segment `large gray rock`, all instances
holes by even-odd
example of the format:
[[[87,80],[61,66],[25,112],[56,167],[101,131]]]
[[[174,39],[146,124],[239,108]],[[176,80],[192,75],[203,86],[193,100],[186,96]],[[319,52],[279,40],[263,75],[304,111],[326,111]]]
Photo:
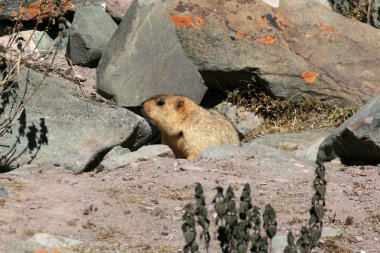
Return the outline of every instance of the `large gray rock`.
[[[123,108],[102,107],[82,100],[69,94],[67,85],[56,79],[47,77],[26,108],[25,113],[20,116],[19,123],[14,125],[12,132],[3,137],[0,147],[1,161],[16,166],[32,162],[36,164],[46,163],[59,165],[76,172],[86,171],[96,167],[109,150],[118,145],[132,149],[136,149],[143,144],[149,136],[150,128],[148,123],[142,118]],[[40,83],[42,75],[29,70],[29,74],[23,72],[19,79],[20,90],[19,95],[23,94],[27,77],[29,82],[27,96],[31,93],[34,87]]]
[[[110,16],[99,7],[95,6],[86,6],[78,9],[78,10],[75,14],[71,28],[67,48],[67,57],[71,60],[72,64],[92,67],[96,67],[103,51],[113,34],[117,30],[117,25]]]
[[[317,158],[322,161],[329,161],[337,157],[339,157],[343,163],[350,164],[376,164],[380,163],[380,96],[377,96],[364,106],[350,118],[341,125],[329,136],[325,139],[319,147]]]
[[[161,94],[179,94],[188,96],[197,102],[201,101],[206,88],[200,75],[184,53],[175,32],[175,27],[170,21],[168,14],[159,0],[137,0],[132,3],[114,35],[104,51],[97,69],[97,91],[107,97],[112,98],[121,106],[138,106],[142,102],[154,95]]]
[[[339,105],[350,105],[365,102],[380,92],[380,50],[380,33],[373,27],[345,17],[333,11],[328,7],[314,0],[291,0],[281,1],[280,7],[275,9],[261,1],[256,1],[254,5],[248,3],[239,5],[234,1],[227,1],[223,4],[215,5],[215,0],[184,0],[179,3],[175,1],[164,1],[169,12],[175,15],[188,16],[188,10],[199,15],[204,20],[204,24],[199,28],[177,26],[177,32],[185,52],[198,68],[204,78],[206,86],[222,89],[230,88],[234,89],[243,80],[251,81],[252,76],[274,96],[278,98],[285,98],[297,101],[307,98],[316,98]],[[275,39],[274,44],[266,44],[259,40],[270,36]],[[315,72],[317,76],[314,82],[310,72]],[[308,73],[310,78],[303,79]],[[262,16],[267,20],[265,25]]]

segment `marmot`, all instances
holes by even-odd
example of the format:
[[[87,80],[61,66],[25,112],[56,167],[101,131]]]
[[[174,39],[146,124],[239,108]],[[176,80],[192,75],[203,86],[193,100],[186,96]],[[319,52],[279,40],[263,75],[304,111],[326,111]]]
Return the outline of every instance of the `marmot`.
[[[146,118],[159,128],[161,132],[161,142],[170,147],[177,158],[185,158],[190,160],[194,160],[198,159],[201,150],[208,147],[224,144],[235,145],[240,145],[239,137],[237,132],[230,121],[224,116],[213,110],[207,110],[201,107],[189,98],[183,96],[165,95],[159,95],[153,97],[142,103],[142,111]]]

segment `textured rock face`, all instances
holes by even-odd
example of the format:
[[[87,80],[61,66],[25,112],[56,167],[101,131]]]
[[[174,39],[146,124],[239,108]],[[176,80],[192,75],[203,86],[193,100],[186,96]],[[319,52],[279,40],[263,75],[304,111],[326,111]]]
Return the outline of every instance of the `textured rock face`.
[[[122,20],[125,15],[127,11],[131,5],[135,0],[107,0],[106,5],[106,9],[107,11],[114,19],[119,21]]]
[[[30,163],[40,164],[44,163],[57,165],[76,172],[86,171],[94,168],[112,147],[120,145],[128,148],[135,149],[144,144],[145,137],[149,137],[149,125],[144,119],[123,108],[100,107],[70,95],[66,85],[60,81],[52,78],[47,78],[42,86],[35,94],[30,103],[26,105],[25,115],[20,115],[19,124],[15,125],[12,133],[5,136],[0,147],[1,162],[7,162],[15,166]],[[29,83],[28,94],[33,90],[34,85],[38,85],[43,76],[30,70],[28,76]],[[26,74],[24,72],[19,81],[21,91],[25,88]],[[2,156],[7,153],[6,159]]]
[[[160,1],[147,1],[140,0],[133,3],[128,10],[126,15],[104,51],[97,69],[97,90],[107,97],[112,98],[121,106],[138,106],[142,102],[152,96],[159,94],[179,94],[187,96],[199,103],[204,94],[206,88],[200,75],[190,61],[185,55],[175,33],[175,27],[170,21],[169,16],[163,7]]]
[[[67,50],[67,55],[68,57],[74,65],[79,65],[92,67],[96,67],[103,51],[113,34],[117,30],[117,25],[107,13],[103,11],[101,7],[91,6],[86,6],[78,9],[78,10],[75,14],[71,28]]]
[[[328,137],[321,144],[318,151],[317,159],[324,161],[329,161],[335,158],[339,157],[344,164],[376,164],[380,163],[380,96],[377,96],[363,107],[363,108],[340,126]]]
[[[73,12],[73,6],[72,1],[68,0],[61,0],[57,1],[58,5],[51,0],[47,1],[48,3],[44,5],[43,1],[38,0],[26,1],[27,3],[20,8],[20,4],[19,1],[7,0],[1,1],[1,10],[0,19],[4,19],[13,20],[17,17],[23,20],[36,20],[39,18],[45,18],[49,16],[52,11],[56,11],[64,13]]]
[[[198,68],[202,75],[207,86],[220,89],[235,88],[240,84],[239,80],[251,80],[252,76],[275,97],[292,99],[296,101],[312,97],[340,105],[350,105],[366,102],[380,92],[380,72],[377,68],[380,64],[380,51],[375,49],[380,47],[380,35],[373,27],[345,17],[314,0],[301,1],[297,0],[281,1],[280,7],[275,9],[259,0],[255,4],[238,4],[234,1],[227,1],[223,4],[217,4],[211,0],[186,0],[179,2],[166,0],[165,4],[169,12],[182,17],[191,14],[194,21],[198,17],[204,20],[202,27],[185,26],[179,21],[177,25],[177,32],[185,52]]]

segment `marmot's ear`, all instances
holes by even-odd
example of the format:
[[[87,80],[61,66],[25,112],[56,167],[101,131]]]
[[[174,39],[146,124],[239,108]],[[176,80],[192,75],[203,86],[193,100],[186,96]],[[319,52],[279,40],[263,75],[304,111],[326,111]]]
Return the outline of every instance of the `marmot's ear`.
[[[184,105],[184,100],[180,99],[182,100],[178,100],[176,103],[176,110],[178,111],[182,109]]]

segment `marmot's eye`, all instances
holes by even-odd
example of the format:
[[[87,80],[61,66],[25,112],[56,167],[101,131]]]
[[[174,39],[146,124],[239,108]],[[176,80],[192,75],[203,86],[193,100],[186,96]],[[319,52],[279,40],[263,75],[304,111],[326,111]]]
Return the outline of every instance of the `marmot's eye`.
[[[165,103],[165,101],[161,99],[155,103],[159,106],[163,106]]]

